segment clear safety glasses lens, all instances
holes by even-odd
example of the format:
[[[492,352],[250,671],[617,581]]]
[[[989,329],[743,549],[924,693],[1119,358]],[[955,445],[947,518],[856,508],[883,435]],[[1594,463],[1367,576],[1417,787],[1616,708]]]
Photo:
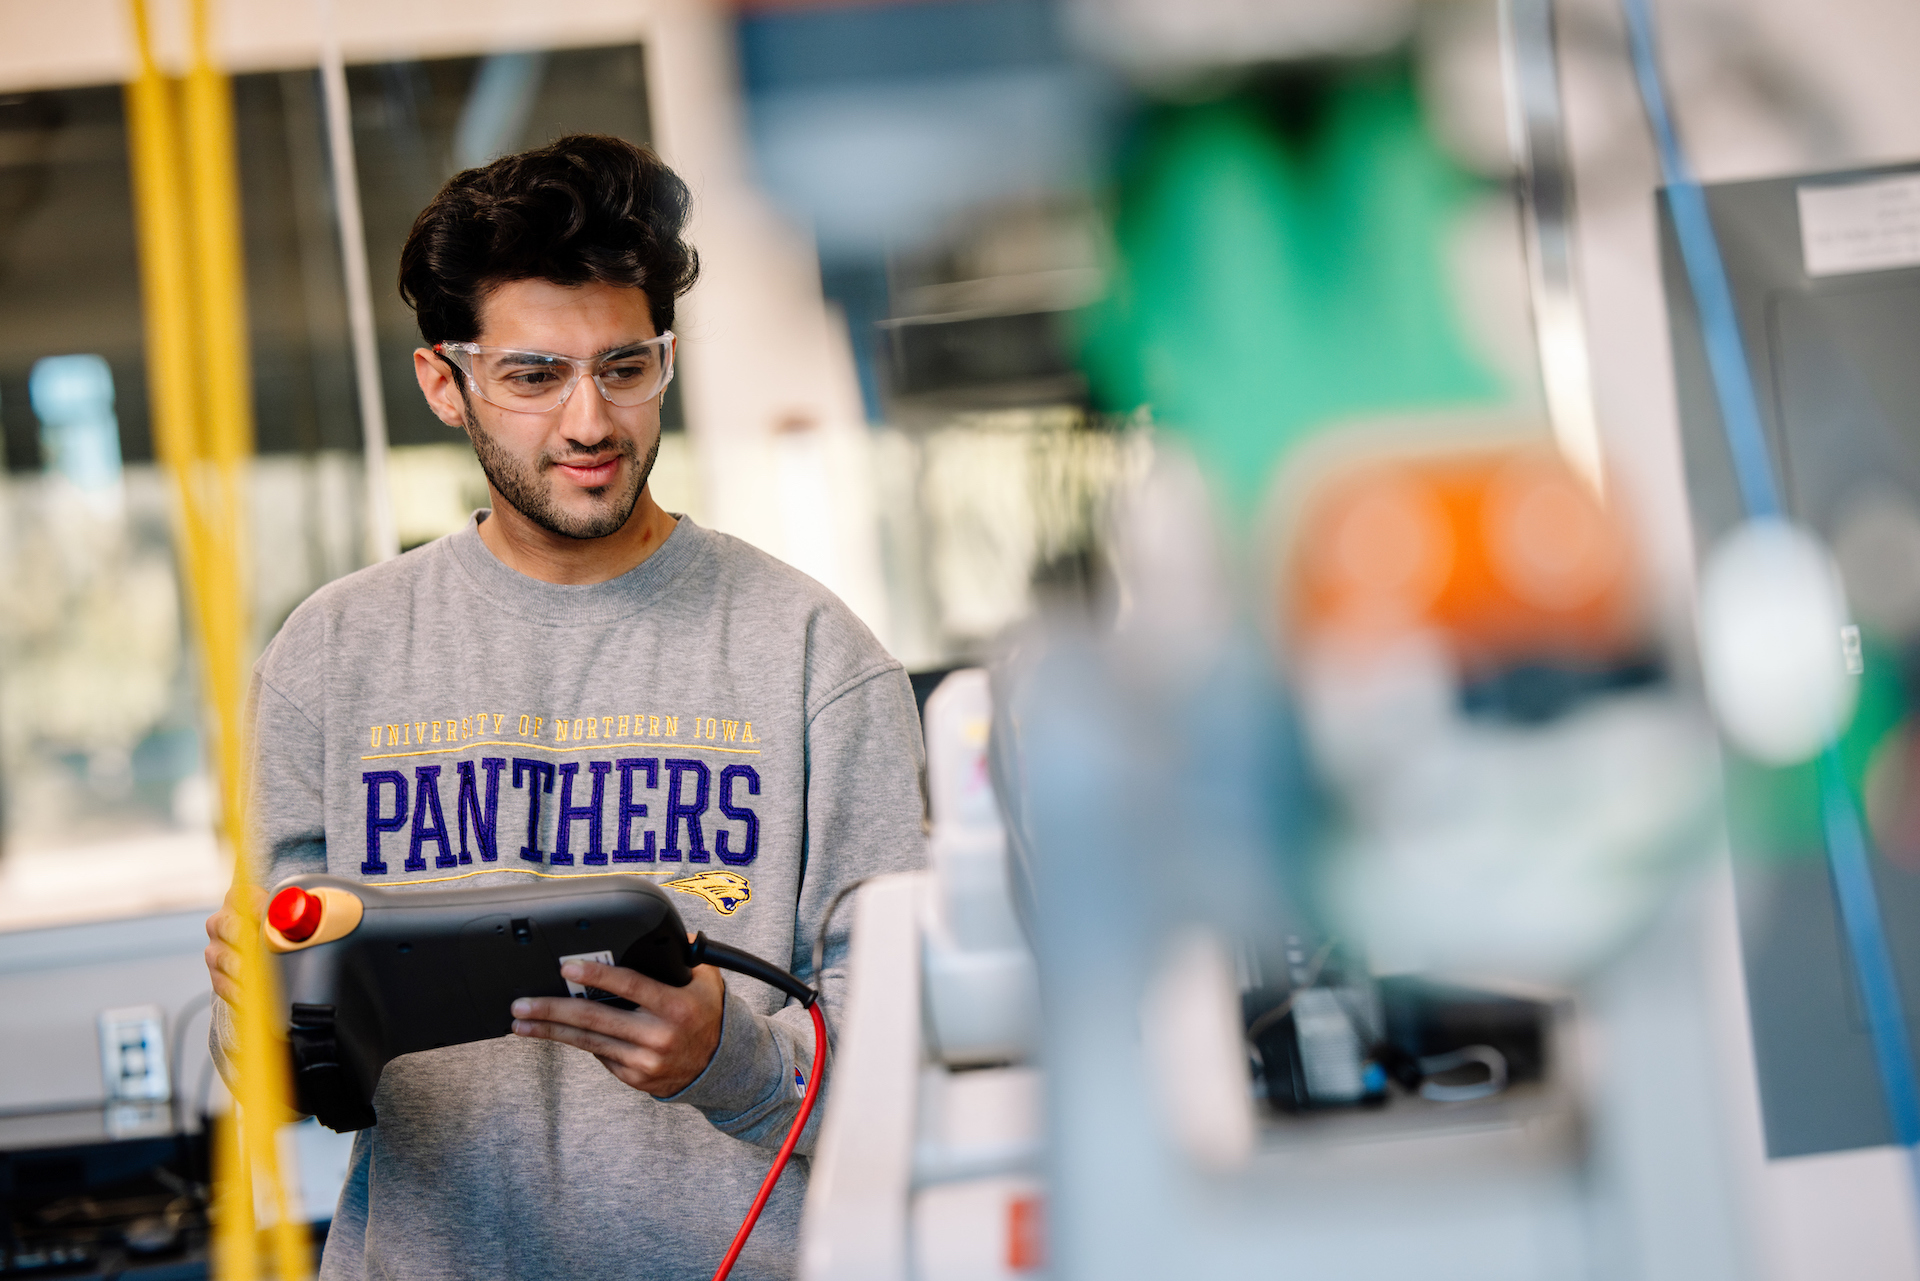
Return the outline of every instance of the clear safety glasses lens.
[[[596,360],[581,360],[556,354],[450,342],[434,347],[464,372],[473,391],[492,405],[512,411],[534,413],[547,412],[564,404],[584,376],[590,376],[607,403],[624,408],[638,407],[657,397],[672,379],[675,336],[671,332]]]

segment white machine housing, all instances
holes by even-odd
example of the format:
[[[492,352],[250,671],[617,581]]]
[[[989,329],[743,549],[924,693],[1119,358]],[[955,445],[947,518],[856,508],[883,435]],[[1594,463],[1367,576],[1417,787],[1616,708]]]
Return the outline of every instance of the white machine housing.
[[[1043,1263],[1038,1165],[1041,1148],[1040,1077],[1031,1063],[1040,1031],[1035,964],[1013,909],[1003,828],[986,765],[991,697],[985,670],[967,669],[950,674],[928,700],[925,714],[931,822],[928,871],[879,877],[857,893],[850,957],[850,995],[802,1225],[802,1273],[810,1281],[938,1281],[1030,1277]]]

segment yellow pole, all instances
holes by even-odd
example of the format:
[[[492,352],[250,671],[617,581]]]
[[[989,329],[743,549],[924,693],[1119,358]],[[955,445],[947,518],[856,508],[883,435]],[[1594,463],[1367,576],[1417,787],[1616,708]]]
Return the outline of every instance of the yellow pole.
[[[130,0],[139,58],[138,75],[128,86],[126,98],[143,290],[147,367],[156,449],[177,490],[173,516],[183,561],[194,562],[202,537],[198,507],[191,497],[195,400],[189,264],[181,251],[186,243],[185,207],[172,95],[154,60],[144,0]],[[195,615],[200,614],[200,583],[189,573],[187,587]]]
[[[244,571],[247,464],[253,449],[242,249],[230,82],[212,64],[208,0],[192,2],[192,62],[184,87],[184,122],[176,106],[175,91],[156,63],[145,0],[128,0],[140,63],[127,97],[143,284],[148,370],[157,451],[174,484],[177,542],[201,642],[206,688],[213,713],[224,832],[233,855],[236,898],[251,917],[246,734],[244,707],[248,629]],[[225,1281],[250,1281],[263,1273],[254,1213],[256,1183],[273,1208],[272,1259],[283,1281],[308,1276],[305,1233],[292,1219],[278,1162],[277,1125],[290,1114],[287,1053],[270,1020],[277,1001],[273,974],[255,918],[246,921],[240,950],[242,999],[236,1007],[238,1114],[245,1124],[221,1126],[216,1141],[215,1274]]]

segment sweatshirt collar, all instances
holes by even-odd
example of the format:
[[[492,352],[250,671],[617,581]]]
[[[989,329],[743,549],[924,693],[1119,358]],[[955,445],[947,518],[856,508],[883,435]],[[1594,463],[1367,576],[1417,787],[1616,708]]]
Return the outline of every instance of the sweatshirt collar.
[[[608,622],[633,615],[661,597],[674,581],[709,548],[713,535],[681,514],[673,531],[643,562],[623,575],[601,583],[578,585],[554,584],[524,575],[498,559],[478,534],[481,518],[491,514],[484,509],[476,511],[465,526],[445,540],[446,550],[488,599],[532,622],[560,626]]]

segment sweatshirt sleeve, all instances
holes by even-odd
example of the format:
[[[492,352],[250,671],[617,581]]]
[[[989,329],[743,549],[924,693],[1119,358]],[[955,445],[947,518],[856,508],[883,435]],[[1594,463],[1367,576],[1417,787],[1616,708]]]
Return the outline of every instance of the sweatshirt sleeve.
[[[248,801],[249,865],[256,885],[266,889],[295,874],[326,871],[322,734],[319,726],[265,675],[257,669],[248,700],[253,737],[253,762]],[[230,1056],[236,1044],[231,1008],[219,997],[214,998],[209,1033],[210,1049],[224,1081],[233,1086]]]
[[[903,668],[891,660],[834,691],[808,721],[805,844],[789,971],[820,990],[831,1046],[838,1038],[838,1019],[847,991],[846,957],[852,916],[848,903],[835,913],[819,977],[812,976],[812,951],[830,904],[841,890],[871,876],[916,869],[924,865],[923,743],[912,693]],[[772,1150],[781,1144],[803,1097],[800,1084],[812,1071],[814,1033],[810,1015],[794,1001],[772,1016],[760,1015],[731,991],[725,1002],[721,1041],[703,1074],[668,1101],[693,1104],[722,1132]],[[825,1109],[818,1105],[796,1150],[811,1155]],[[822,1090],[831,1089],[831,1057]]]

